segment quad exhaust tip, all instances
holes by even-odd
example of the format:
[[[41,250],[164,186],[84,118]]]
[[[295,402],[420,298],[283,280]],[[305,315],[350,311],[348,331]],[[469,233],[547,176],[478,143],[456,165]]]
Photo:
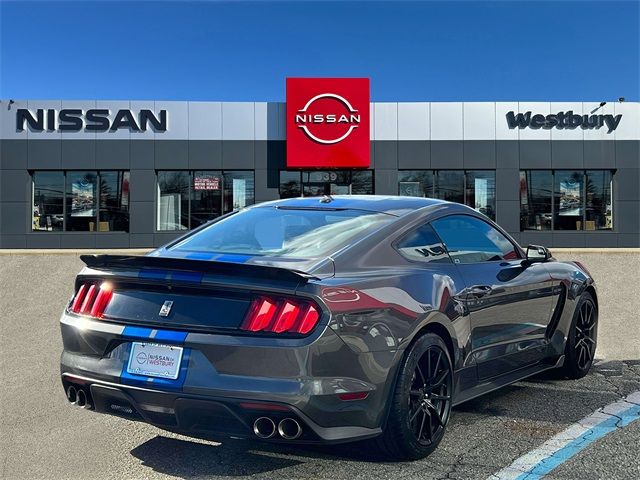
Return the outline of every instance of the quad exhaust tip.
[[[76,403],[79,407],[83,407],[84,408],[87,404],[87,399],[84,390],[78,388],[77,393],[77,398]]]
[[[69,386],[66,392],[66,395],[69,402],[73,404],[76,403],[77,399],[77,391],[75,387],[73,386]]]
[[[276,426],[273,420],[267,417],[260,417],[256,419],[253,425],[253,430],[256,436],[263,439],[268,439],[274,436],[276,432]]]
[[[294,440],[299,438],[302,433],[302,429],[298,421],[292,418],[285,418],[279,422],[278,427],[278,432],[281,437],[287,440]]]
[[[71,384],[66,391],[67,400],[72,404],[74,404],[82,408],[92,409],[89,395],[85,392],[83,388],[77,387]]]

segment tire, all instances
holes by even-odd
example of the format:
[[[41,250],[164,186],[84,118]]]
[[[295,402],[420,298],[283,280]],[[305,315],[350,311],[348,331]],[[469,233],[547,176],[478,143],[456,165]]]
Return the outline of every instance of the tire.
[[[437,335],[429,333],[419,337],[409,348],[400,367],[395,388],[390,399],[390,407],[386,425],[381,436],[376,439],[377,444],[384,454],[395,460],[415,460],[424,458],[434,451],[444,435],[451,411],[453,382],[453,371],[452,364],[445,342]]]
[[[560,369],[561,374],[565,377],[571,379],[578,379],[584,377],[592,367],[597,344],[598,310],[593,296],[588,292],[584,292],[577,303],[565,347],[565,360],[564,364]]]

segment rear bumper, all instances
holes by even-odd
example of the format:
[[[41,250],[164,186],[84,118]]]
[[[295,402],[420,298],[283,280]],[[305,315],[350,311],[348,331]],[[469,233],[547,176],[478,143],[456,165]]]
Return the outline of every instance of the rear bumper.
[[[381,433],[381,428],[368,428],[356,426],[326,427],[320,426],[298,409],[290,405],[271,402],[253,402],[245,400],[222,397],[209,397],[168,392],[139,387],[125,386],[74,375],[62,373],[62,382],[66,392],[71,387],[86,392],[87,403],[85,407],[103,413],[114,415],[135,421],[142,421],[170,431],[209,439],[236,438],[256,439],[277,442],[290,442],[313,444],[335,444],[375,437]],[[301,435],[293,440],[284,439],[276,430],[271,438],[258,438],[254,432],[254,424],[257,418],[266,417],[272,420],[277,427],[283,419],[294,419],[301,425]]]
[[[195,436],[220,437],[258,438],[252,431],[256,417],[267,416],[277,424],[282,418],[295,418],[303,428],[303,433],[295,442],[318,443],[337,443],[373,437],[380,433],[395,363],[395,354],[391,352],[353,352],[329,327],[305,339],[276,339],[142,329],[65,314],[60,318],[64,349],[61,358],[61,374],[64,387],[82,388],[97,411],[147,422],[162,428]],[[179,345],[185,352],[178,380],[153,379],[128,373],[126,369],[133,341],[143,341]],[[366,398],[349,401],[340,400],[339,393],[367,392]],[[285,441],[276,435],[270,440]],[[265,408],[264,404],[275,405],[274,409]],[[246,407],[242,403],[263,405]]]

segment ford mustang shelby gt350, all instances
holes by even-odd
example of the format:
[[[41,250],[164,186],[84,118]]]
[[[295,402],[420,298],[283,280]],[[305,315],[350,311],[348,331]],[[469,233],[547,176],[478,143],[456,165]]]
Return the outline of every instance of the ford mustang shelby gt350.
[[[168,430],[206,438],[250,438],[276,442],[333,443],[370,439],[395,459],[418,459],[434,450],[443,436],[454,405],[551,368],[569,378],[583,377],[592,366],[596,345],[598,302],[593,278],[580,262],[557,262],[545,247],[529,246],[525,251],[495,223],[467,206],[433,199],[371,196],[327,196],[274,201],[246,208],[213,221],[144,256],[116,255],[82,256],[86,266],[77,277],[75,291],[60,319],[62,334],[61,378],[68,400],[76,405],[152,424]]]

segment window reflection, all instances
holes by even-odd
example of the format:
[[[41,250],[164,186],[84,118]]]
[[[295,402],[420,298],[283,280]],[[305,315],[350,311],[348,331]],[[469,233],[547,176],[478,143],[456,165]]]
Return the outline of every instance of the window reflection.
[[[224,209],[223,213],[228,213],[234,210],[243,208],[254,203],[254,171],[232,171],[230,172],[224,172],[224,197],[223,201]]]
[[[351,172],[351,193],[355,195],[371,195],[374,193],[373,182],[373,170],[358,170]]]
[[[468,171],[466,174],[465,185],[466,183],[465,194],[465,204],[470,206],[490,218],[495,220],[495,172],[489,171]]]
[[[280,171],[279,193],[281,199],[288,198],[293,198],[300,197],[302,193],[301,184],[301,172],[297,171]]]
[[[303,196],[321,196],[326,194],[337,195],[369,195],[374,193],[373,170],[341,170],[319,171],[288,171],[282,170],[280,174],[280,182],[279,186],[280,198],[289,198]]]
[[[67,231],[97,231],[96,219],[97,215],[96,203],[97,199],[97,172],[67,172],[66,179],[66,206],[65,219]]]
[[[529,171],[525,172],[520,172],[520,182],[521,230],[551,230],[552,218],[552,176],[551,171]]]
[[[585,230],[611,230],[613,226],[612,195],[612,176],[610,171],[586,171],[586,198],[585,221]]]
[[[193,175],[193,187],[191,191],[191,228],[197,227],[221,215],[222,213],[222,172],[218,171],[195,171]]]
[[[427,197],[434,197],[434,173],[430,170],[411,170],[409,171],[399,171],[398,178],[398,193],[402,196]]]
[[[436,178],[436,198],[442,199],[448,201],[465,204],[464,193],[464,171],[438,171]]]
[[[575,171],[556,171],[554,177],[554,229],[559,230],[582,230],[584,201],[583,195],[584,191],[583,176],[583,172]]]
[[[100,198],[98,231],[116,231],[129,232],[129,187],[130,173],[122,171],[110,171],[108,172],[101,172],[99,176]]]
[[[189,191],[190,177],[189,172],[181,171],[163,171],[158,173],[158,230],[165,231],[185,230],[189,228]]]
[[[64,172],[34,172],[33,177],[33,212],[32,230],[37,231],[63,231],[63,226],[64,212],[63,207],[64,201],[63,197],[64,193]]]
[[[185,230],[197,227],[209,221],[234,210],[240,209],[255,203],[254,194],[254,171],[161,171],[157,173],[158,183],[158,230],[166,231]]]
[[[613,226],[612,181],[613,173],[607,170],[577,171],[573,170],[541,171],[520,171],[521,230],[567,230],[580,231],[611,230]]]
[[[405,196],[432,197],[468,205],[490,218],[495,220],[495,171],[436,170],[400,170],[398,174],[398,194]]]

